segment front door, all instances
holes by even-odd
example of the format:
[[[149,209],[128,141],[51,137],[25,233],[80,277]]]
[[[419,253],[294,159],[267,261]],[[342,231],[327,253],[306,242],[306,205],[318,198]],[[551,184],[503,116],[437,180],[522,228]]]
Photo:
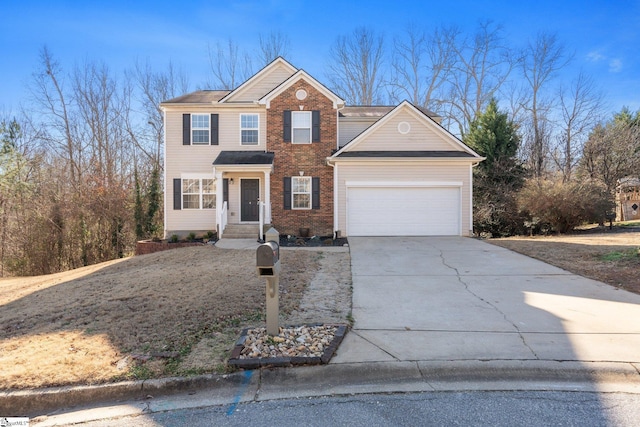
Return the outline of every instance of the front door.
[[[245,221],[250,222],[255,221],[259,221],[259,210],[258,206],[259,194],[259,187],[260,179],[241,179],[241,221]]]

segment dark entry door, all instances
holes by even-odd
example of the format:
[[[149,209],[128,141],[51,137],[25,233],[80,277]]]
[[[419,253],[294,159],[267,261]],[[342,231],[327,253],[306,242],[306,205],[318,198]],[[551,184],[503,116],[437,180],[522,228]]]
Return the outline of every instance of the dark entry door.
[[[241,221],[259,221],[259,215],[258,202],[259,196],[259,179],[241,179]]]

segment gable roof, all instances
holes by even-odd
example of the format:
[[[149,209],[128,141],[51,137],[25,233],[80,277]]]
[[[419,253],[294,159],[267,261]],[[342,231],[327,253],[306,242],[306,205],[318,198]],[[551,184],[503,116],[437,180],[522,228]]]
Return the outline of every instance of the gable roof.
[[[337,151],[330,158],[347,157],[380,157],[384,155],[366,155],[372,151],[359,151],[354,150],[364,140],[375,131],[383,126],[402,111],[409,111],[426,126],[440,136],[443,140],[451,145],[453,150],[423,151],[415,151],[419,153],[421,152],[425,155],[419,157],[446,157],[467,158],[479,161],[485,159],[440,125],[426,113],[409,102],[405,100]],[[400,151],[383,151],[380,153],[387,153],[387,157],[400,157],[402,153],[409,153],[405,151]],[[455,154],[457,151],[468,154],[464,156]],[[413,153],[404,157],[417,157]],[[432,154],[437,152],[443,153],[440,155]]]
[[[219,100],[220,103],[229,102],[233,102],[234,98],[239,96],[256,85],[263,80],[278,70],[286,71],[289,75],[294,74],[298,69],[281,57],[278,57],[239,86],[226,95],[226,96]]]
[[[271,100],[279,95],[284,91],[300,80],[304,80],[311,85],[325,96],[333,101],[334,108],[338,108],[340,106],[344,106],[344,101],[334,93],[303,70],[300,69],[286,80],[265,95],[259,100],[259,104],[263,104],[269,109]]]

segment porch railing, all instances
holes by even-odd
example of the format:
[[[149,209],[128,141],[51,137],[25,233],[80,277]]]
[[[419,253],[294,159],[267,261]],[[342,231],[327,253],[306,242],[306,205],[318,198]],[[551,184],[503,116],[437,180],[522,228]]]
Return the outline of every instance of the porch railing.
[[[218,216],[218,239],[222,238],[222,236],[227,225],[228,221],[227,213],[228,211],[228,206],[226,201],[224,202],[223,203],[222,208]]]
[[[264,232],[264,225],[270,221],[271,215],[271,211],[270,213],[271,206],[266,204],[265,202],[260,201],[258,207],[259,205],[259,240],[263,240]]]

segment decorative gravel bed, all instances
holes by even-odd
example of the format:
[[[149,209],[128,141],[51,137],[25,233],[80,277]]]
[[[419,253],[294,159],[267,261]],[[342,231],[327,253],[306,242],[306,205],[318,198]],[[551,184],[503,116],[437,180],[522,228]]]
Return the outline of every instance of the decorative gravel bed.
[[[280,328],[280,333],[276,336],[271,336],[266,333],[266,328],[244,329],[233,350],[228,364],[245,369],[253,369],[264,366],[284,366],[310,364],[327,364],[347,332],[347,326],[342,324],[317,324],[292,327]]]

